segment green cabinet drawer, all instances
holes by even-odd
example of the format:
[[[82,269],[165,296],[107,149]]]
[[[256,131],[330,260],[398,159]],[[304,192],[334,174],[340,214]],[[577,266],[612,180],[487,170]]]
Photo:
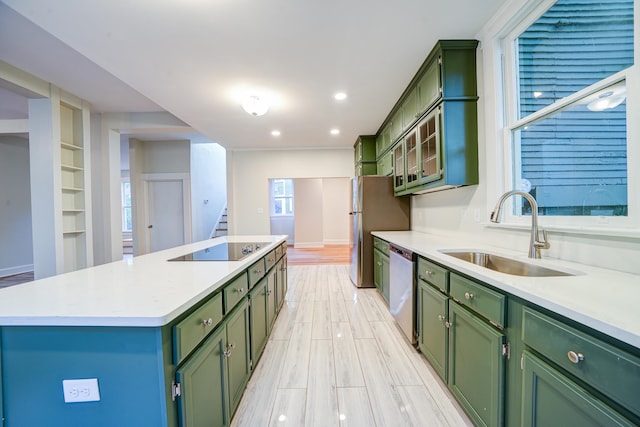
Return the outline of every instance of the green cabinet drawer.
[[[588,392],[542,360],[525,350],[522,360],[523,380],[523,407],[522,426],[526,427],[543,426],[576,426],[587,427],[610,426],[633,426],[634,424],[597,399]]]
[[[229,313],[232,309],[242,298],[248,294],[248,282],[247,273],[245,272],[239,276],[231,282],[225,286],[223,293],[224,293],[224,301],[225,313]]]
[[[264,259],[265,259],[265,266],[267,272],[269,270],[275,265],[277,258],[275,250],[273,250],[267,254]]]
[[[223,318],[223,300],[222,293],[218,293],[197,309],[191,314],[173,327],[174,346],[173,351],[173,358],[175,365],[179,363],[210,333]]]
[[[389,243],[377,237],[374,237],[374,248],[379,250],[380,251],[385,255],[389,256]]]
[[[484,286],[456,274],[452,273],[450,277],[450,295],[459,303],[471,309],[487,319],[492,323],[500,328],[505,327],[505,310],[506,298],[504,295],[489,289]]]
[[[448,293],[449,289],[449,274],[448,270],[421,257],[418,257],[418,278],[423,281],[427,282],[438,288],[444,293]]]
[[[628,353],[600,340],[525,306],[523,313],[523,325],[522,338],[524,343],[568,372],[624,406],[635,414],[640,415],[640,358]]]
[[[264,276],[266,272],[265,267],[265,263],[264,258],[262,258],[250,266],[248,270],[249,284],[249,288],[251,288]]]

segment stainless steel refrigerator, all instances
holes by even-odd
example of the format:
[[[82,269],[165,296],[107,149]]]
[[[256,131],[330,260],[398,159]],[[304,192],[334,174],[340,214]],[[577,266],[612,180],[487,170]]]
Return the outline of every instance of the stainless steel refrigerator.
[[[392,177],[380,176],[360,176],[352,179],[352,194],[351,231],[352,238],[350,278],[356,287],[374,287],[373,258],[373,240],[372,231],[401,231],[410,229],[410,196],[395,197],[394,194]]]

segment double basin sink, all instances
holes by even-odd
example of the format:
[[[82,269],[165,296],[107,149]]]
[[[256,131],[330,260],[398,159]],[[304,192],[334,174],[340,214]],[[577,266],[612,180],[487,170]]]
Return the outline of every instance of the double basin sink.
[[[573,276],[574,274],[552,269],[538,265],[525,262],[514,259],[480,251],[441,251],[442,253],[462,260],[488,269],[502,273],[519,276],[532,277],[545,277],[568,276]]]

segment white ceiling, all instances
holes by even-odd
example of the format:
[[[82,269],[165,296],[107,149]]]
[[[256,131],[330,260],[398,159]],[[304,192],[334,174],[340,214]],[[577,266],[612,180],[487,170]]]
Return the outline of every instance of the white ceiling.
[[[505,1],[501,0],[321,0],[113,0],[100,2],[80,0],[3,0],[0,4],[0,59],[89,101],[96,112],[168,111],[208,138],[228,148],[351,147],[359,134],[374,134],[437,40],[451,38],[472,38]],[[251,88],[271,94],[273,101],[270,111],[263,117],[253,117],[244,112],[235,97],[237,92]],[[0,118],[16,113],[0,101]],[[333,93],[344,90],[349,96],[344,102],[334,101]],[[338,137],[329,134],[330,128],[340,128]],[[276,138],[269,134],[275,128],[283,134]],[[0,89],[0,100],[8,94]]]

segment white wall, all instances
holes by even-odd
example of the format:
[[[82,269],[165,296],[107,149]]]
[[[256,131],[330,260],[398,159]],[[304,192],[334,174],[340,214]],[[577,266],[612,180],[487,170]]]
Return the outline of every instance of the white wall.
[[[323,216],[323,244],[349,244],[351,239],[350,226],[351,217],[347,214],[351,211],[351,180],[348,178],[326,178],[322,180],[323,186],[322,200]]]
[[[521,12],[527,0],[515,0],[508,3],[493,19],[478,36],[480,47],[478,51],[479,127],[479,159],[480,185],[417,196],[413,196],[411,225],[413,230],[443,234],[459,235],[470,241],[518,251],[524,255],[528,252],[529,228],[515,229],[491,227],[488,218],[500,194],[511,188],[504,188],[496,171],[501,169],[501,145],[500,113],[501,109],[499,96],[501,84],[499,76],[500,59],[494,37],[497,31],[513,16]],[[640,265],[637,261],[640,250],[639,231],[637,227],[629,231],[629,236],[620,235],[610,236],[595,234],[554,231],[549,232],[550,249],[543,251],[543,257],[556,258],[633,273],[640,274]],[[640,164],[640,158],[633,156],[630,151],[629,161],[630,169],[629,180],[633,180],[633,166]],[[635,91],[635,96],[629,95],[628,109],[633,108],[633,101],[638,99],[639,91]],[[545,219],[541,216],[540,224],[544,229]],[[629,132],[628,138],[634,141],[633,134]],[[640,187],[640,182],[635,182],[635,188]]]
[[[287,178],[350,177],[354,175],[353,156],[353,149],[347,149],[267,151],[228,151],[227,155],[228,181],[229,222],[230,234],[270,234],[269,198],[269,178]]]
[[[21,273],[33,270],[33,255],[30,192],[29,143],[27,139],[14,136],[0,136],[0,277]]]
[[[192,221],[192,238],[194,242],[209,238],[221,212],[226,205],[227,198],[226,169],[226,150],[217,143],[201,143],[191,142],[191,149]]]
[[[323,180],[319,178],[309,178],[305,179],[296,179],[294,186],[294,211],[295,221],[294,226],[295,237],[294,246],[297,248],[315,248],[324,246],[323,239],[324,235],[323,226]]]

